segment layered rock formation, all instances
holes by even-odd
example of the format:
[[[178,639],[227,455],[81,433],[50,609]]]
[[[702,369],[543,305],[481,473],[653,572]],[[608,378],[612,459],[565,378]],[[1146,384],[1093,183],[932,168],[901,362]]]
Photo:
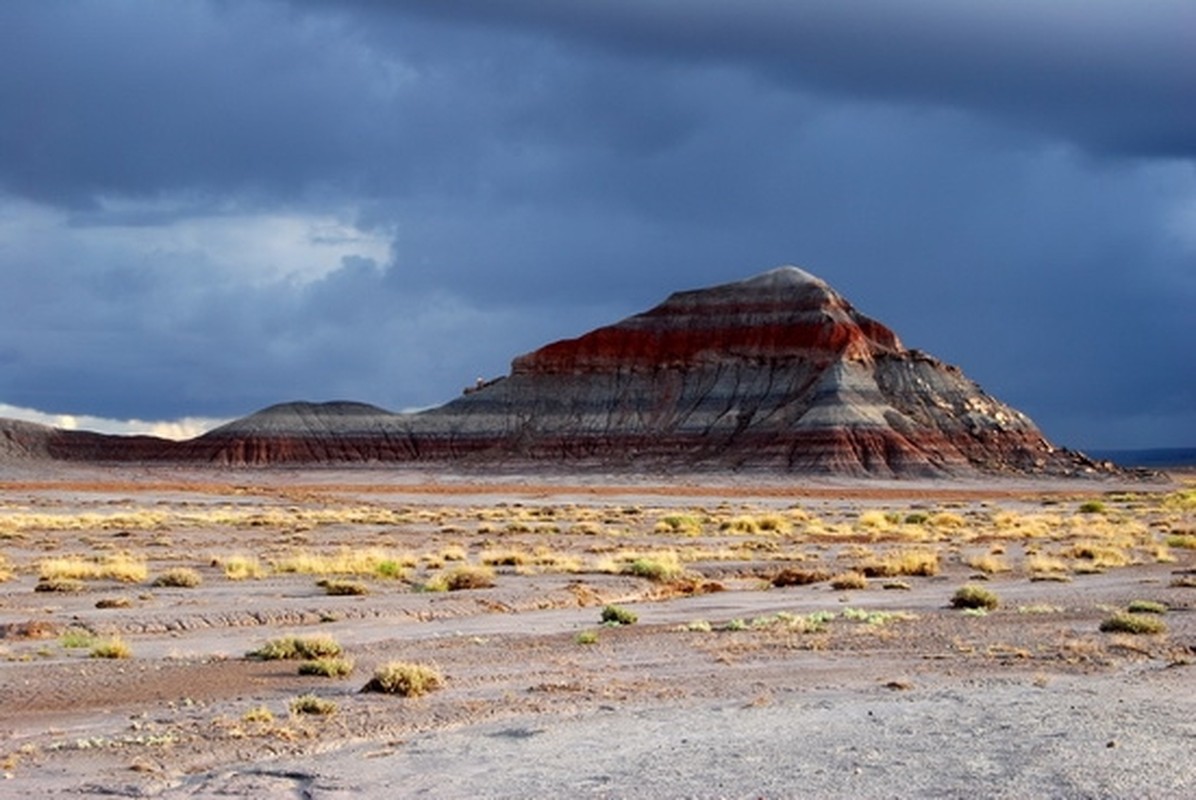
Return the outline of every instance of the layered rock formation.
[[[794,267],[783,267],[741,282],[674,294],[655,308],[574,339],[556,342],[514,360],[510,375],[470,391],[444,406],[414,414],[395,414],[360,404],[288,404],[270,408],[178,447],[185,458],[227,464],[418,461],[612,467],[621,465],[648,470],[753,469],[860,476],[956,476],[976,473],[1074,475],[1113,470],[1073,452],[1053,447],[1026,416],[992,398],[956,369],[922,353],[905,349],[891,330],[858,312],[822,280]]]

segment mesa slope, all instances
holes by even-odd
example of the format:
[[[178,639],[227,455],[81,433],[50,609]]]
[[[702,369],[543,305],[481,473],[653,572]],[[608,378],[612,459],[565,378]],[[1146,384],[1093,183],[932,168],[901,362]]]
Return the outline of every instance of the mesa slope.
[[[957,368],[902,345],[894,331],[857,311],[824,281],[796,267],[782,267],[743,281],[673,294],[657,307],[573,339],[558,341],[514,360],[509,375],[477,386],[446,405],[418,413],[398,414],[360,403],[288,403],[268,408],[185,443],[61,441],[47,448],[57,458],[163,459],[229,465],[425,462],[461,465],[504,465],[553,469],[622,468],[659,472],[746,470],[859,477],[1076,476],[1118,472],[1115,467],[1051,445],[1028,417],[987,394]]]

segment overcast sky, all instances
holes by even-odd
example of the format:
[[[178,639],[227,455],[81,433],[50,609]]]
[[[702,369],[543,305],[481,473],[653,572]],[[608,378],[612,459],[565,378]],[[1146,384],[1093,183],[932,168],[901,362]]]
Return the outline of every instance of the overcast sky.
[[[1196,5],[1186,0],[856,0],[592,0],[445,0],[310,2],[274,0],[4,0],[0,19],[0,412],[98,428],[133,419],[200,424],[288,400],[354,399],[398,410],[446,402],[477,377],[505,374],[513,356],[653,306],[672,291],[732,281],[790,262],[825,278],[863,312],[893,327],[906,343],[958,365],[989,392],[1029,414],[1057,444],[1083,448],[1196,445]]]

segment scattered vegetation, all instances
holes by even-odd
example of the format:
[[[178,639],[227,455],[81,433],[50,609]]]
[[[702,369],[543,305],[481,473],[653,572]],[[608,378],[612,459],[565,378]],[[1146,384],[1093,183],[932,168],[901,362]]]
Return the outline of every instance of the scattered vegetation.
[[[638,620],[638,616],[635,612],[616,605],[606,605],[602,610],[600,619],[602,623],[610,625],[628,625],[635,624]]]
[[[863,573],[855,571],[850,571],[832,577],[830,580],[832,588],[841,591],[866,589],[868,585],[868,579]]]
[[[1143,615],[1124,612],[1119,612],[1101,622],[1099,627],[1099,631],[1106,632],[1150,635],[1166,633],[1166,624],[1156,615]]]
[[[341,579],[325,579],[317,582],[317,585],[323,588],[328,596],[356,596],[367,595],[370,589],[363,583],[356,581]]]
[[[290,703],[289,707],[291,715],[310,715],[327,716],[336,712],[337,704],[333,701],[310,694],[306,694],[295,698]]]
[[[493,569],[487,566],[465,565],[460,565],[432,576],[424,585],[424,589],[428,591],[455,591],[488,588],[495,586],[495,574]]]
[[[178,567],[167,570],[155,578],[152,585],[159,587],[193,588],[202,584],[202,578],[196,570],[185,567]]]
[[[1091,500],[1081,503],[1078,509],[1079,513],[1084,514],[1105,514],[1107,510],[1106,504],[1098,500]]]
[[[864,564],[860,569],[866,577],[931,576],[938,574],[940,563],[939,553],[929,550],[906,550],[892,553]]]
[[[444,683],[444,678],[440,671],[432,666],[418,663],[397,661],[380,666],[361,691],[394,694],[406,697],[417,697],[442,687]]]
[[[95,644],[97,640],[95,635],[89,631],[79,628],[69,628],[60,635],[59,642],[62,647],[69,649],[79,649],[90,648]]]
[[[247,654],[249,657],[261,660],[314,660],[322,658],[339,656],[342,652],[342,648],[331,636],[319,635],[305,637],[287,636],[270,640],[260,648]]]
[[[596,644],[599,640],[598,632],[586,630],[578,633],[575,638],[576,643],[580,645],[591,645]]]
[[[999,599],[997,595],[984,587],[969,584],[961,587],[955,592],[951,600],[951,605],[956,608],[967,609],[978,609],[993,610],[999,606]]]
[[[298,665],[298,674],[334,678],[345,677],[351,674],[354,668],[354,662],[349,658],[330,656],[303,661]]]
[[[775,574],[771,579],[771,584],[775,587],[799,586],[813,584],[830,580],[832,576],[829,572],[822,570],[806,570],[794,568],[784,568]]]
[[[55,557],[43,559],[38,566],[40,580],[47,582],[59,580],[89,580],[106,579],[132,583],[144,582],[149,574],[145,560],[128,554],[121,553],[95,558],[86,558],[75,556]]]
[[[110,637],[112,638],[98,641],[91,647],[90,653],[90,657],[94,658],[117,659],[124,659],[132,657],[132,651],[129,645],[123,641],[120,637]]]
[[[1127,611],[1131,613],[1165,614],[1169,610],[1165,604],[1158,602],[1146,600],[1133,600],[1127,607]]]
[[[236,581],[250,579],[259,579],[266,576],[267,570],[256,558],[237,554],[218,560],[214,564],[222,567],[226,578]]]
[[[34,591],[39,592],[55,592],[68,593],[81,592],[85,590],[86,586],[83,581],[71,578],[43,578],[34,586]]]

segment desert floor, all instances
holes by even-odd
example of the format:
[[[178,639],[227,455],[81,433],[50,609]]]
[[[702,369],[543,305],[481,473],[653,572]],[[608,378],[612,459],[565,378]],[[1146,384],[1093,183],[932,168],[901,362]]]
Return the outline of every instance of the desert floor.
[[[382,471],[188,471],[127,469],[59,471],[9,467],[0,481],[0,796],[265,797],[1196,797],[1196,482],[1182,476],[1170,484],[784,484],[741,477],[676,479],[461,478]],[[422,697],[361,691],[379,667],[397,661],[431,666],[443,680]],[[307,668],[350,672],[334,677],[299,673],[304,660],[264,658],[296,639],[310,648],[342,651]],[[954,608],[955,593],[966,584],[995,594],[996,608]],[[609,604],[637,615],[634,624],[602,624]],[[1102,631],[1113,618],[1150,632]]]

